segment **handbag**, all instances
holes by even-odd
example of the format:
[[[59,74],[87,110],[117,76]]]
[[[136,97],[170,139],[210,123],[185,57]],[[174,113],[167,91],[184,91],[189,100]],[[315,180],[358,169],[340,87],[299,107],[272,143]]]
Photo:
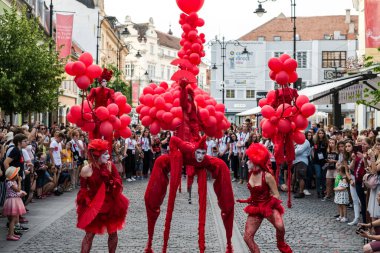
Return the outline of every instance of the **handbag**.
[[[363,182],[365,186],[369,189],[376,189],[376,188],[379,183],[378,175],[377,174],[367,173],[363,176]]]

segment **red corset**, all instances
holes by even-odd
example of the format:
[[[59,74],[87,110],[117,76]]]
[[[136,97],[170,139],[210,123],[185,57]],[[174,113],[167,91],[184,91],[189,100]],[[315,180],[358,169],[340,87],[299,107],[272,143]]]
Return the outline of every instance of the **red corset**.
[[[268,185],[265,180],[265,172],[262,172],[262,178],[261,185],[259,186],[252,187],[250,183],[248,181],[247,185],[249,190],[251,194],[251,199],[253,203],[260,203],[267,202],[271,197],[270,189]]]

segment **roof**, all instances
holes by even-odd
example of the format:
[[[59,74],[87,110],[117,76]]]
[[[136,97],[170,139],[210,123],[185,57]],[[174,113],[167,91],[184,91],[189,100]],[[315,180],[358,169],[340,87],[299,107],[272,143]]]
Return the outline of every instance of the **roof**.
[[[353,40],[356,39],[358,24],[358,16],[354,15],[349,16],[354,26],[354,33],[349,33],[350,24],[345,23],[346,17],[345,15],[340,15],[338,16],[324,16],[302,17],[296,17],[296,32],[299,36],[299,40],[305,41],[312,40],[324,40],[325,35],[334,35],[334,31],[340,31],[340,35],[347,35],[347,39]],[[285,17],[284,13],[279,15],[280,16],[274,18],[239,38],[239,40],[246,41],[257,41],[259,36],[264,36],[266,41],[273,41],[273,36],[281,36],[282,41],[293,41],[293,31],[292,33],[293,25],[291,17]]]
[[[158,39],[158,43],[159,45],[174,49],[179,50],[181,49],[180,42],[180,38],[170,35],[171,34],[161,32],[156,30],[157,35]]]

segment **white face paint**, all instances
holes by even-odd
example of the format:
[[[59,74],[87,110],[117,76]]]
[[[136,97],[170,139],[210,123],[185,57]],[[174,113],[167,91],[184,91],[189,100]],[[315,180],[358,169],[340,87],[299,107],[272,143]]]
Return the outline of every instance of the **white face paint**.
[[[197,162],[199,162],[199,163],[203,161],[206,154],[206,150],[202,149],[197,149],[195,152],[195,157]]]
[[[109,151],[106,151],[100,156],[99,161],[101,164],[104,164],[108,162],[110,158],[110,156],[108,152]]]
[[[254,164],[249,160],[247,162],[247,166],[248,170],[250,170],[254,168]]]
[[[101,86],[105,88],[107,85],[107,81],[106,80],[102,80],[101,85]]]

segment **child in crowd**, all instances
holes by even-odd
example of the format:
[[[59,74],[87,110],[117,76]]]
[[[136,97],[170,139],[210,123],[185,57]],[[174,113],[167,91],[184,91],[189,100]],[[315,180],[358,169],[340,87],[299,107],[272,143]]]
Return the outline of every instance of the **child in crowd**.
[[[135,148],[135,159],[136,159],[135,163],[135,167],[137,180],[142,180],[143,162],[144,157],[144,153],[141,148],[141,145],[138,143]]]
[[[61,175],[68,178],[69,176],[70,178],[70,182],[69,180],[66,184],[65,182],[64,189],[66,191],[70,191],[72,190],[72,186],[74,186],[76,182],[74,182],[74,176],[73,161],[72,144],[71,142],[67,142],[65,146],[65,149],[62,149],[61,154],[62,152],[62,170]],[[71,183],[71,187],[70,185]]]
[[[21,198],[25,196],[27,193],[21,190],[21,178],[18,174],[20,168],[11,166],[7,169],[5,174],[6,176],[6,198],[3,209],[3,215],[8,217],[9,225],[8,233],[7,238],[8,241],[18,241],[21,237],[15,234],[15,226],[18,222],[20,216],[26,213],[25,207]]]
[[[342,222],[346,222],[348,221],[347,216],[347,209],[346,205],[349,204],[349,196],[347,188],[349,187],[347,179],[345,172],[345,168],[342,166],[338,168],[337,167],[338,172],[335,179],[335,187],[334,189],[335,193],[335,197],[334,201],[337,205],[338,203],[339,217],[335,220]]]

